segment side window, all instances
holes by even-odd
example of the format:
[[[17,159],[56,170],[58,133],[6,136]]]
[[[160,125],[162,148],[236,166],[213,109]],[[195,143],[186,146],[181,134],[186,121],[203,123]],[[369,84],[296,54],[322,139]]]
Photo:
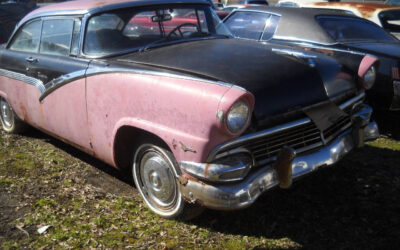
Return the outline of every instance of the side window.
[[[270,18],[270,14],[254,12],[238,11],[225,21],[225,23],[229,29],[235,37],[255,40],[259,40],[264,31],[267,23]]]
[[[273,36],[277,28],[280,18],[279,16],[271,15],[270,19],[267,21],[264,32],[262,36],[261,40],[266,41],[270,40]]]
[[[40,53],[43,54],[56,55],[65,56],[69,55],[72,36],[74,24],[74,19],[55,19],[53,20],[44,20],[43,25],[41,41],[40,46]]]
[[[78,52],[79,48],[80,30],[81,26],[81,20],[77,19],[74,22],[74,27],[72,39],[71,55],[78,55],[79,51]]]
[[[40,19],[36,21],[32,22],[25,25],[19,31],[14,37],[14,38],[9,48],[9,49],[18,51],[29,52],[37,52],[38,50],[39,43],[40,39],[40,35],[42,23]]]

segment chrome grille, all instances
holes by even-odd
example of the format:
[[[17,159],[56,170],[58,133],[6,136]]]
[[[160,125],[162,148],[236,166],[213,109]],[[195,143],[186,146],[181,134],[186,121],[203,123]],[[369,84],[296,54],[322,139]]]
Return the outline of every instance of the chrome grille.
[[[295,149],[298,154],[311,150],[317,149],[335,139],[341,133],[352,126],[351,116],[347,116],[340,119],[333,125],[321,132],[309,118],[306,118],[288,123],[251,134],[240,137],[221,145],[214,149],[209,156],[208,162],[212,162],[214,159],[226,156],[232,153],[234,149],[240,148],[244,148],[250,151],[254,156],[256,165],[263,165],[271,162],[275,160],[278,153],[281,148],[286,145]],[[365,95],[362,93],[338,106],[349,115],[356,104],[361,103]]]
[[[304,124],[297,127],[287,129],[283,131],[263,137],[257,140],[247,143],[241,146],[246,148],[252,152],[255,158],[256,162],[262,162],[269,158],[275,157],[281,148],[286,145],[291,147],[296,150],[305,147],[321,142],[322,142],[320,132],[314,124],[311,121],[310,123]]]
[[[333,139],[341,132],[351,126],[351,118],[347,116],[340,119],[334,124],[321,133],[320,131],[312,121],[298,126],[289,128],[279,132],[264,136],[255,140],[243,144],[240,146],[249,150],[253,155],[257,165],[261,165],[271,161],[275,160],[280,149],[284,146],[288,146],[294,149],[299,153],[316,148],[330,142]]]

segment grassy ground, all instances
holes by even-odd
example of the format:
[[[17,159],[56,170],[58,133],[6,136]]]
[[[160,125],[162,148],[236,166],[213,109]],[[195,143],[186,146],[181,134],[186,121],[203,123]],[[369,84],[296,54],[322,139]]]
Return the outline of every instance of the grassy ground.
[[[334,167],[324,169],[298,182],[289,190],[272,190],[258,200],[254,206],[244,210],[232,212],[221,212],[208,210],[198,218],[189,222],[180,222],[162,219],[156,216],[146,208],[127,176],[72,148],[36,131],[24,136],[9,135],[0,131],[0,248],[6,249],[13,248],[148,248],[304,248],[400,248],[400,142],[383,137],[352,153]],[[39,234],[36,229],[48,225],[52,226],[43,234]]]

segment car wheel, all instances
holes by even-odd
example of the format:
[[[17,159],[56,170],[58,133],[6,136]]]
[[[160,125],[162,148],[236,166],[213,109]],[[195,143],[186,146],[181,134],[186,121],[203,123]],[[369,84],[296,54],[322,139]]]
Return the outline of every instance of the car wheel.
[[[18,118],[12,108],[4,98],[0,97],[0,118],[2,127],[6,132],[11,133],[20,133],[26,130],[27,126],[25,123]]]
[[[187,220],[197,216],[205,209],[202,207],[188,203],[182,198],[177,179],[180,173],[173,155],[170,151],[165,149],[162,147],[151,144],[144,144],[136,150],[134,158],[132,170],[135,184],[145,202],[151,210],[160,216],[165,218],[174,219]]]

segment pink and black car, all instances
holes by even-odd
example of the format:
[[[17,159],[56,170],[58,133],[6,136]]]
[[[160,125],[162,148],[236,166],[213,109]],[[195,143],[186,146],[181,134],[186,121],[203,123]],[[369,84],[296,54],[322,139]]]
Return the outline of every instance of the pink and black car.
[[[276,186],[289,187],[293,180],[319,168],[334,164],[353,149],[378,136],[376,124],[370,121],[372,109],[363,103],[364,90],[360,82],[371,81],[365,75],[377,61],[373,57],[364,57],[358,69],[353,70],[324,55],[299,51],[275,45],[269,46],[233,38],[205,0],[113,0],[101,1],[89,0],[67,2],[51,5],[35,10],[20,22],[4,49],[0,50],[0,76],[1,120],[3,129],[8,132],[22,132],[28,124],[75,146],[117,168],[131,170],[135,184],[147,205],[156,213],[167,218],[187,218],[197,214],[199,206],[225,210],[239,209],[249,206],[264,192]]]

